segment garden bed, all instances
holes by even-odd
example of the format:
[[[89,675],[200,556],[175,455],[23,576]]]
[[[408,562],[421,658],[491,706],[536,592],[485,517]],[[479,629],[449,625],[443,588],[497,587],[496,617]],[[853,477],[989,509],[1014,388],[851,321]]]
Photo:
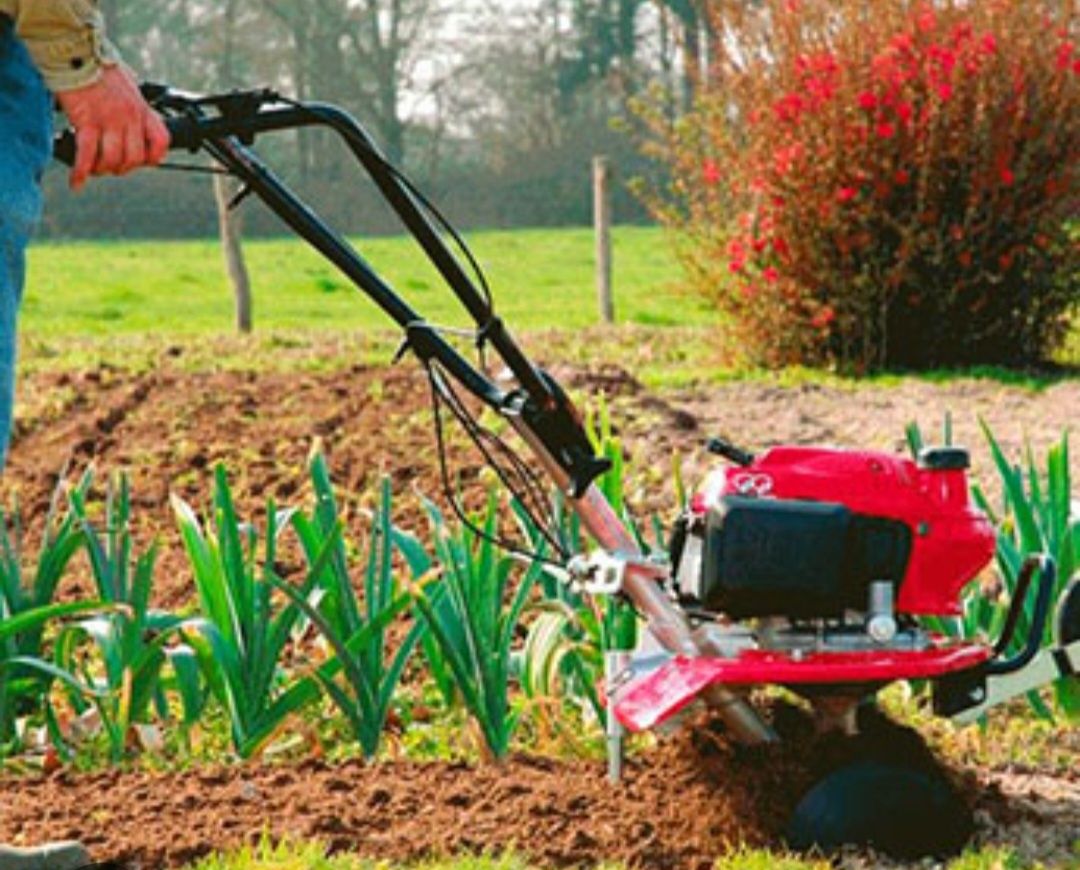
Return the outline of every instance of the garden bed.
[[[440,486],[426,381],[413,367],[352,367],[321,373],[190,372],[167,364],[150,373],[138,374],[104,366],[81,373],[47,372],[31,375],[20,388],[25,402],[0,492],[18,492],[28,529],[36,528],[48,507],[58,472],[69,462],[71,475],[92,460],[101,472],[130,469],[137,536],[146,542],[159,533],[165,543],[155,587],[156,603],[172,608],[188,601],[194,591],[168,503],[173,492],[200,508],[208,502],[212,465],[220,460],[228,466],[241,513],[262,512],[267,497],[288,505],[303,497],[305,461],[316,438],[324,445],[336,485],[342,492],[373,498],[380,475],[391,474],[396,492],[395,521],[408,529],[422,522],[419,501],[401,494],[438,495]],[[942,383],[907,379],[894,386],[805,383],[788,386],[769,381],[743,381],[678,391],[650,392],[618,366],[556,367],[556,376],[582,398],[607,397],[629,458],[632,504],[639,515],[668,518],[675,502],[671,479],[672,455],[680,456],[689,483],[714,461],[701,449],[706,437],[722,434],[753,450],[780,443],[825,444],[903,452],[905,425],[916,419],[932,439],[949,411],[953,414],[956,441],[973,449],[973,477],[993,489],[995,477],[977,419],[987,419],[1007,453],[1018,458],[1026,437],[1038,456],[1073,422],[1080,403],[1080,383],[1066,380],[1037,391],[989,380],[960,379]],[[451,440],[452,463],[466,480],[476,477],[481,462],[459,439]],[[353,512],[354,534],[367,526],[362,517]]]
[[[736,845],[780,847],[783,823],[813,772],[811,759],[835,755],[836,745],[814,737],[799,714],[782,707],[786,744],[772,749],[735,749],[716,726],[701,721],[630,760],[623,785],[611,787],[601,763],[516,755],[501,765],[395,761],[371,765],[356,761],[333,765],[311,760],[296,764],[217,767],[165,774],[108,772],[82,776],[60,773],[44,779],[0,781],[5,812],[0,819],[0,841],[34,842],[50,838],[81,838],[98,858],[118,860],[139,868],[176,868],[211,852],[269,838],[324,842],[332,851],[348,851],[374,858],[409,861],[444,855],[516,852],[544,866],[589,866],[612,861],[636,868],[706,868]],[[954,771],[950,774],[976,807],[978,843],[1009,844],[1020,859],[1068,863],[1080,821],[1080,779],[1031,773]],[[877,752],[910,753],[913,737],[903,729],[885,726],[871,738]],[[894,866],[878,857],[852,856],[851,865]]]
[[[542,864],[564,866],[617,860],[636,867],[705,867],[734,845],[778,845],[782,822],[809,777],[807,735],[771,755],[737,752],[709,729],[685,733],[633,758],[624,787],[611,789],[601,763],[518,756],[499,766],[398,760],[372,765],[307,760],[293,765],[250,764],[161,773],[70,773],[0,781],[0,842],[79,837],[101,858],[122,858],[144,868],[177,867],[201,855],[269,835],[317,840],[374,858],[408,860],[433,854],[515,850]],[[156,535],[164,542],[153,589],[156,604],[176,609],[193,601],[194,587],[168,502],[174,492],[202,509],[208,501],[212,465],[221,460],[230,470],[241,515],[260,517],[269,496],[282,506],[307,499],[304,465],[315,438],[322,442],[339,491],[360,500],[345,510],[353,536],[369,527],[361,512],[382,473],[391,475],[396,495],[395,520],[408,529],[422,523],[418,493],[438,495],[439,479],[425,382],[412,368],[353,367],[308,374],[196,372],[167,364],[147,375],[103,366],[84,373],[35,372],[22,386],[25,404],[2,489],[18,493],[31,531],[41,525],[60,468],[70,461],[72,473],[92,461],[102,471],[130,469],[136,538],[143,547]],[[707,436],[721,433],[755,450],[776,443],[827,443],[902,452],[905,424],[916,419],[931,438],[948,410],[954,414],[956,440],[973,448],[975,477],[992,487],[989,456],[976,419],[986,418],[1009,455],[1017,457],[1026,437],[1038,455],[1059,438],[1080,405],[1080,384],[1067,380],[1036,391],[989,380],[957,379],[942,384],[910,379],[886,386],[822,382],[745,381],[678,391],[651,392],[618,367],[568,367],[557,370],[559,380],[585,396],[605,395],[630,460],[630,498],[638,515],[669,518],[673,500],[671,454],[681,456],[689,482],[712,462],[699,447]],[[978,842],[1008,845],[1021,856],[1069,866],[1080,826],[1080,779],[1061,765],[1024,768],[1002,763],[990,768],[961,767],[957,775],[977,806]],[[450,440],[452,459],[468,480],[481,468],[459,440]],[[89,590],[85,567],[66,578],[62,595],[75,596]]]

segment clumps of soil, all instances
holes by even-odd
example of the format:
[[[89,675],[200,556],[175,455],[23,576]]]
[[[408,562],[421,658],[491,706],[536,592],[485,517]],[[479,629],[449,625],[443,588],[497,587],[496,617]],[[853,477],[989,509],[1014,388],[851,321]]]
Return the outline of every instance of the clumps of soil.
[[[105,773],[83,776],[62,773],[46,779],[1,781],[0,841],[33,842],[48,838],[82,838],[97,859],[119,860],[141,868],[176,868],[209,852],[234,847],[261,837],[319,839],[337,851],[346,850],[374,858],[407,861],[445,854],[516,851],[545,866],[580,866],[615,860],[635,868],[707,868],[734,845],[778,846],[790,811],[822,766],[857,752],[917,753],[924,763],[936,763],[906,730],[886,723],[860,743],[816,736],[809,718],[793,708],[776,707],[772,717],[786,741],[775,746],[750,749],[733,744],[717,721],[702,719],[629,762],[623,784],[609,785],[604,764],[517,756],[504,763],[472,767],[458,763],[348,763],[337,766],[312,761],[291,767],[223,767],[184,773]]]

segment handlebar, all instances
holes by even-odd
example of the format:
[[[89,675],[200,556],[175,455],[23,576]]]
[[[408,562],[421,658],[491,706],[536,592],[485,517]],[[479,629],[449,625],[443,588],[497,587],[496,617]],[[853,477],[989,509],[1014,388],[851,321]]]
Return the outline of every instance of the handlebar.
[[[201,140],[198,128],[198,122],[194,119],[186,117],[175,117],[164,119],[170,138],[170,150],[197,150]],[[53,142],[53,158],[69,166],[73,165],[77,148],[76,137],[73,130],[68,129],[56,136]]]
[[[160,85],[142,85],[143,96],[162,115],[170,134],[170,148],[205,152],[239,180],[295,232],[326,257],[405,331],[407,347],[426,364],[434,359],[472,394],[529,431],[548,468],[557,466],[560,486],[579,499],[610,464],[597,456],[567,395],[526,357],[445,240],[441,229],[446,227],[397,168],[389,164],[368,132],[344,110],[328,104],[295,102],[266,89],[204,96],[185,95]],[[248,147],[263,133],[321,126],[338,134],[475,322],[485,343],[493,347],[516,378],[521,390],[505,391],[485,373],[471,364],[382,279],[342,235],[333,230]],[[69,164],[74,160],[78,141],[71,130],[54,139],[54,156]]]

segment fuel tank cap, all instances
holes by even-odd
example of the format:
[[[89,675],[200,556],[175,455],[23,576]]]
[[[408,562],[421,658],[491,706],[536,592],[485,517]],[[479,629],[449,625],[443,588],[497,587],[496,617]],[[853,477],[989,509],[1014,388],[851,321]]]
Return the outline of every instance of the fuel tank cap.
[[[965,470],[970,468],[970,454],[965,448],[957,447],[929,447],[920,451],[918,458],[918,466],[923,469],[940,471]]]

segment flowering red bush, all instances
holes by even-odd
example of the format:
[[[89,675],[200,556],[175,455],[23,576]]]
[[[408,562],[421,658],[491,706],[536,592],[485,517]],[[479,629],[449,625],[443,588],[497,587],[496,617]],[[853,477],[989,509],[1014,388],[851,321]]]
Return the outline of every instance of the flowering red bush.
[[[900,0],[767,0],[760,4],[714,2],[713,66],[693,112],[673,127],[654,125],[663,134],[651,145],[673,168],[672,196],[656,204],[661,218],[683,230],[681,252],[695,288],[715,299],[747,355],[757,363],[829,362],[853,369],[986,363],[1021,364],[1041,360],[1056,346],[1080,297],[1080,251],[1067,223],[1076,217],[1080,184],[1080,29],[1075,0],[978,0],[914,4]]]

